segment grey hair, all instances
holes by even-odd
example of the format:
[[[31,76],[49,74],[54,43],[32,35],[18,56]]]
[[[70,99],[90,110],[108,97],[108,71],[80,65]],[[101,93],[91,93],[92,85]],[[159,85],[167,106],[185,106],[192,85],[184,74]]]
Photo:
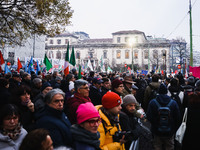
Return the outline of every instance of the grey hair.
[[[85,85],[89,83],[87,81],[82,79],[79,79],[75,81],[74,88],[75,88],[75,92],[77,92],[77,91],[80,87]]]
[[[61,89],[57,88],[55,89],[54,89],[48,92],[45,96],[45,102],[48,104],[50,104],[54,95],[59,94],[61,94],[64,98],[65,96],[65,94]]]
[[[43,79],[38,78],[34,78],[33,81],[34,86],[35,85],[43,81],[41,80]]]

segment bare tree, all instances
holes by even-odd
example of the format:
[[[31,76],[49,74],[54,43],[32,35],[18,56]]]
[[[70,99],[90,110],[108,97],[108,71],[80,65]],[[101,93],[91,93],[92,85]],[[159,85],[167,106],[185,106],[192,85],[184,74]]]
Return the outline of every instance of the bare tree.
[[[21,45],[23,41],[34,34],[43,35],[52,35],[58,34],[64,31],[66,25],[70,24],[69,18],[70,19],[71,17],[73,12],[70,7],[69,4],[69,0],[0,0],[0,40],[1,44]]]

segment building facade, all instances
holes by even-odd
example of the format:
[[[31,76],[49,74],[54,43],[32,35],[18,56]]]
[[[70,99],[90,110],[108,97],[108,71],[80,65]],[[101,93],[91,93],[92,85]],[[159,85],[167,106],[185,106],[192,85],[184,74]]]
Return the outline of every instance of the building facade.
[[[129,30],[125,31],[119,31],[112,34],[112,38],[94,39],[90,39],[88,35],[85,39],[84,37],[76,34],[69,33],[58,35],[54,37],[47,37],[45,41],[45,52],[49,58],[60,59],[65,59],[65,56],[67,48],[68,41],[70,45],[70,51],[72,46],[74,47],[76,59],[76,64],[88,63],[87,62],[90,58],[92,65],[95,62],[96,65],[100,64],[101,57],[103,61],[106,66],[110,66],[112,68],[121,69],[126,64],[131,67],[133,66],[135,69],[154,70],[159,68],[165,70],[169,71],[169,54],[171,45],[170,40],[162,38],[154,38],[151,36],[146,36],[145,33],[137,30]]]

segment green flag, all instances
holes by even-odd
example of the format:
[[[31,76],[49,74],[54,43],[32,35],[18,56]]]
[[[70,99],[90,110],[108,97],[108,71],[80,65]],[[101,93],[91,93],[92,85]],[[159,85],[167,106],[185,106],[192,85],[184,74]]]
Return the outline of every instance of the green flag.
[[[72,51],[69,63],[73,65],[74,67],[76,63],[74,51],[74,47],[72,47]]]
[[[81,77],[81,65],[79,65],[79,70],[78,75],[78,79],[81,79],[82,75]]]
[[[52,68],[52,64],[51,63],[45,53],[44,61],[43,62],[46,66],[46,70],[48,71]]]

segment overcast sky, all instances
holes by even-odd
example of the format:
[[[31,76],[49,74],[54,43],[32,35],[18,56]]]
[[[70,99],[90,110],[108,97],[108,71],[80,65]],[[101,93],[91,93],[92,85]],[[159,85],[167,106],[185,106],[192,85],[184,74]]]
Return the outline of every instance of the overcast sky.
[[[70,0],[70,5],[74,11],[74,13],[71,20],[72,24],[71,26],[66,28],[70,31],[83,31],[89,34],[90,38],[112,38],[112,33],[123,30],[138,30],[144,32],[146,36],[151,35],[155,37],[162,37],[170,39],[176,39],[177,37],[181,37],[185,39],[189,45],[189,13],[188,15],[189,7],[189,0]],[[200,50],[200,0],[192,0],[193,33],[193,40],[194,50]]]

